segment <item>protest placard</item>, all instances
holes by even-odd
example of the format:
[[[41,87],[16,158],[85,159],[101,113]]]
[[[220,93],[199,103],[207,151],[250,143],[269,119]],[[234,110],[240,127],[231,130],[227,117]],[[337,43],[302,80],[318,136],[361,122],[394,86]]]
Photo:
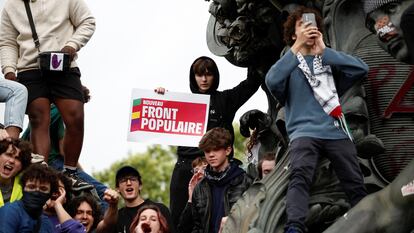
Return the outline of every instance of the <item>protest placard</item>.
[[[193,146],[198,146],[198,142],[206,131],[207,125],[209,102],[209,95],[193,94],[173,92],[167,92],[163,95],[155,93],[153,90],[133,89],[132,91],[131,104],[130,121],[128,133],[128,141],[142,142],[145,143],[170,145]]]

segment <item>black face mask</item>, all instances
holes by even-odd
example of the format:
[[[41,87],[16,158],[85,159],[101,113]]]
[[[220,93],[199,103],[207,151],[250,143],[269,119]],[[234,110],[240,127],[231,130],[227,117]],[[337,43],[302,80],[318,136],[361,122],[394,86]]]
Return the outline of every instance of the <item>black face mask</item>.
[[[22,200],[24,207],[26,211],[32,218],[36,218],[40,216],[43,210],[43,207],[48,199],[50,198],[50,194],[37,191],[23,191],[23,195]]]

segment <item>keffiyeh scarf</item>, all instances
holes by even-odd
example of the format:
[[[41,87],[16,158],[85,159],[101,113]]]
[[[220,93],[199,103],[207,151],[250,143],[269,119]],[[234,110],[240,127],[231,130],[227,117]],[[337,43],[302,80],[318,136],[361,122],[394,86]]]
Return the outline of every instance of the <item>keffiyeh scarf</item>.
[[[313,91],[314,96],[325,112],[336,119],[335,124],[339,124],[343,130],[348,136],[352,141],[352,137],[347,127],[344,115],[342,111],[334,81],[331,68],[329,65],[323,66],[322,61],[322,57],[317,54],[313,60],[313,73],[312,73],[303,56],[299,51],[296,56],[300,64],[298,66],[302,71],[310,85]]]

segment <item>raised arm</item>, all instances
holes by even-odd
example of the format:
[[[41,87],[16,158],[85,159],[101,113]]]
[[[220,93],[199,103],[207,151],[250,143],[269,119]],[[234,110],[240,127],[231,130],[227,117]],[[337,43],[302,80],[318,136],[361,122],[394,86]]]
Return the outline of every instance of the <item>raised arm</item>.
[[[115,228],[118,217],[118,207],[117,207],[119,199],[119,195],[116,191],[111,189],[107,189],[104,193],[104,199],[107,203],[108,201],[109,206],[106,212],[105,212],[103,220],[100,221],[97,227],[96,232],[97,233],[101,233],[110,232]]]
[[[64,233],[83,233],[86,231],[84,226],[79,222],[73,219],[67,212],[63,207],[63,203],[65,199],[66,193],[65,189],[63,187],[59,187],[59,191],[60,195],[55,201],[51,201],[50,204],[52,204],[54,208],[58,218],[59,222],[61,225],[61,232]]]

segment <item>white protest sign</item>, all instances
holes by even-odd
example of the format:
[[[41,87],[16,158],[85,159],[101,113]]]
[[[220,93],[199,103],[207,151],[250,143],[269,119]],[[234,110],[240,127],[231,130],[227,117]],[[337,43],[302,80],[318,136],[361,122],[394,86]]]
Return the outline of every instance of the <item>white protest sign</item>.
[[[209,102],[210,96],[208,95],[171,92],[167,92],[163,95],[155,93],[153,90],[132,89],[130,120],[128,132],[128,141],[141,142],[155,144],[190,146],[198,147],[198,142],[206,131],[207,126]]]

